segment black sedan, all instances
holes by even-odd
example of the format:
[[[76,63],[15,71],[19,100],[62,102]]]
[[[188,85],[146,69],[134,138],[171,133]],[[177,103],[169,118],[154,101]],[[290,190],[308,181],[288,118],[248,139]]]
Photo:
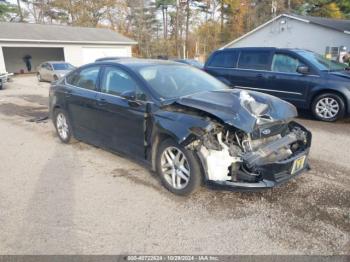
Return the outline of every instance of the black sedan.
[[[50,87],[50,114],[61,142],[68,143],[74,138],[113,151],[126,154],[149,164],[151,169],[157,171],[163,184],[169,191],[181,195],[186,195],[195,191],[203,183],[234,189],[249,190],[273,187],[298,175],[308,168],[307,158],[311,142],[311,133],[302,126],[292,120],[297,114],[294,106],[270,95],[242,90],[232,90],[215,78],[200,70],[190,66],[168,61],[127,59],[89,64],[73,71]]]

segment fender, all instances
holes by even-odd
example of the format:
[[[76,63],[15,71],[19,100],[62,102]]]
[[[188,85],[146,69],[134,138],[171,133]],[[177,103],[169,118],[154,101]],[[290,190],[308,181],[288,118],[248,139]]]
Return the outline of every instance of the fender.
[[[171,137],[178,143],[183,144],[186,140],[192,133],[190,128],[196,127],[205,128],[211,124],[212,120],[201,116],[194,115],[190,115],[185,112],[183,113],[179,112],[163,111],[158,111],[154,116],[154,121],[155,133],[165,134]]]

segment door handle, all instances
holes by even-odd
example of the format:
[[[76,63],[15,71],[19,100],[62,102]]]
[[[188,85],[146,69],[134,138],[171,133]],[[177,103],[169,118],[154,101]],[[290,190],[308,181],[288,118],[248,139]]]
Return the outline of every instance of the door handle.
[[[98,99],[96,102],[97,105],[102,106],[106,105],[107,102],[106,99],[100,98],[102,99]]]
[[[257,78],[264,78],[264,75],[259,73],[259,74],[256,75]]]
[[[72,91],[66,91],[65,93],[65,97],[68,98],[72,96]]]

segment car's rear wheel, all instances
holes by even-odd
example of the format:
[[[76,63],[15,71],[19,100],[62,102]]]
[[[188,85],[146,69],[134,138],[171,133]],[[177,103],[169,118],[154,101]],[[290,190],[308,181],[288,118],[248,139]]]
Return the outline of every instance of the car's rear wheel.
[[[195,192],[200,186],[202,181],[202,177],[200,164],[197,158],[192,151],[186,149],[172,140],[168,139],[162,142],[159,147],[156,161],[157,167],[157,171],[159,175],[164,186],[170,191],[175,194],[180,195],[188,195]]]
[[[54,123],[56,130],[58,136],[63,143],[70,143],[72,140],[72,128],[69,120],[67,115],[65,111],[60,109],[56,109],[54,115]]]
[[[344,101],[339,95],[332,93],[325,93],[318,96],[313,100],[312,107],[312,111],[315,117],[320,120],[329,122],[333,122],[338,120],[342,118],[344,116],[345,112],[345,105]]]

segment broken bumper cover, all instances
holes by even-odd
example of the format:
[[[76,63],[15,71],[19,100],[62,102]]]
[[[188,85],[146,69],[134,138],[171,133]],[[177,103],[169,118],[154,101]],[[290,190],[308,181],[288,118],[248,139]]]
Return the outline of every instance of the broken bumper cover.
[[[304,172],[310,169],[308,161],[309,148],[304,151],[286,160],[274,163],[264,165],[259,167],[262,178],[259,182],[246,182],[224,181],[218,181],[208,180],[207,185],[214,188],[219,187],[223,189],[238,191],[249,191],[260,190],[274,187],[284,183],[300,175]],[[293,174],[291,173],[293,168],[294,162],[304,156],[306,156],[305,162],[303,167],[299,170]]]

